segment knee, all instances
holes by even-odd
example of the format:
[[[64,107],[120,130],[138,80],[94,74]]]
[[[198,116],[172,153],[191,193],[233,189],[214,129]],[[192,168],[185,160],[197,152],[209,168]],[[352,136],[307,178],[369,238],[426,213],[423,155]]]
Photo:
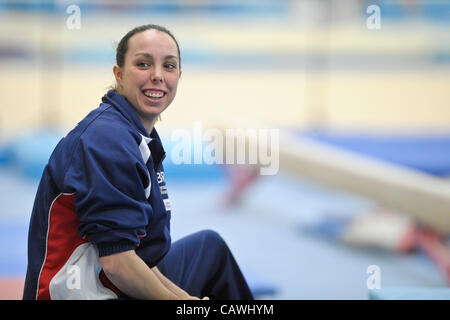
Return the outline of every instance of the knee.
[[[222,251],[223,250],[228,250],[228,247],[224,239],[223,239],[219,233],[213,230],[208,229],[206,230],[200,231],[201,234],[204,241],[207,246],[213,249]]]

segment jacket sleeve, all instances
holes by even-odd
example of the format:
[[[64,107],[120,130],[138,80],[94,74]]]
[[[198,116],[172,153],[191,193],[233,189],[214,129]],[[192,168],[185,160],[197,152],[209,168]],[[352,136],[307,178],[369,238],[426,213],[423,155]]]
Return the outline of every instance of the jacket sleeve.
[[[100,257],[136,248],[145,234],[147,224],[152,215],[152,208],[145,196],[145,188],[150,183],[147,168],[140,153],[138,145],[131,133],[117,131],[113,132],[109,129],[99,127],[84,133],[81,137],[64,180],[65,185],[76,192],[75,203],[76,210],[79,221],[79,235],[97,246]]]

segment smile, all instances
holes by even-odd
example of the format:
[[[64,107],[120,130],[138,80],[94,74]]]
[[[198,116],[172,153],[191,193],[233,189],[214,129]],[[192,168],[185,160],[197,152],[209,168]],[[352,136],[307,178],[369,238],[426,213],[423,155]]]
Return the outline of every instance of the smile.
[[[144,91],[143,89],[143,94],[149,98],[155,99],[159,99],[163,97],[163,96],[167,93],[161,90],[153,89],[145,89]]]

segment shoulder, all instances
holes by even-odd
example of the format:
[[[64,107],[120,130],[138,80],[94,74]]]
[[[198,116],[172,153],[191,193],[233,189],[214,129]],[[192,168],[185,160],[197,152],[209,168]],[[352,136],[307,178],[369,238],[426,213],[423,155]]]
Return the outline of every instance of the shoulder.
[[[89,113],[66,137],[65,147],[70,154],[67,161],[68,166],[66,168],[80,171],[85,170],[87,165],[90,169],[120,168],[127,167],[131,163],[135,164],[139,163],[144,166],[139,146],[141,142],[142,138],[138,130],[118,111],[114,108],[106,104],[101,104],[98,108]]]
[[[118,111],[109,105],[101,104],[100,107],[93,111],[92,115],[85,118],[80,124],[79,138],[82,145],[89,146],[95,145],[101,147],[109,148],[113,147],[126,148],[138,148],[142,138],[136,128]]]
[[[145,165],[141,164],[142,159],[139,147],[142,138],[136,128],[112,106],[102,103],[99,107],[93,110],[84,118],[63,138],[55,149],[49,161],[49,168],[58,185],[62,190],[66,190],[67,182],[73,180],[80,180],[86,170],[91,173],[104,170],[113,170],[117,173],[116,168],[124,168],[128,167],[130,163]]]

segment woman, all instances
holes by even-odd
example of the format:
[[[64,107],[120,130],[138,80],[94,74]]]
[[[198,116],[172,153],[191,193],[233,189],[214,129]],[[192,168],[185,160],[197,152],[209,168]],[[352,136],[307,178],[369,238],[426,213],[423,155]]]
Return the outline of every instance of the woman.
[[[252,294],[227,245],[217,233],[208,230],[196,233],[171,244],[169,223],[171,214],[162,164],[165,153],[154,125],[160,115],[174,99],[181,71],[179,46],[172,34],[165,28],[155,25],[144,25],[131,30],[119,43],[113,70],[116,80],[116,89],[108,91],[99,107],[87,115],[56,147],[44,171],[37,193],[30,223],[28,251],[28,266],[23,299],[112,299],[117,298],[150,299],[253,299]]]

